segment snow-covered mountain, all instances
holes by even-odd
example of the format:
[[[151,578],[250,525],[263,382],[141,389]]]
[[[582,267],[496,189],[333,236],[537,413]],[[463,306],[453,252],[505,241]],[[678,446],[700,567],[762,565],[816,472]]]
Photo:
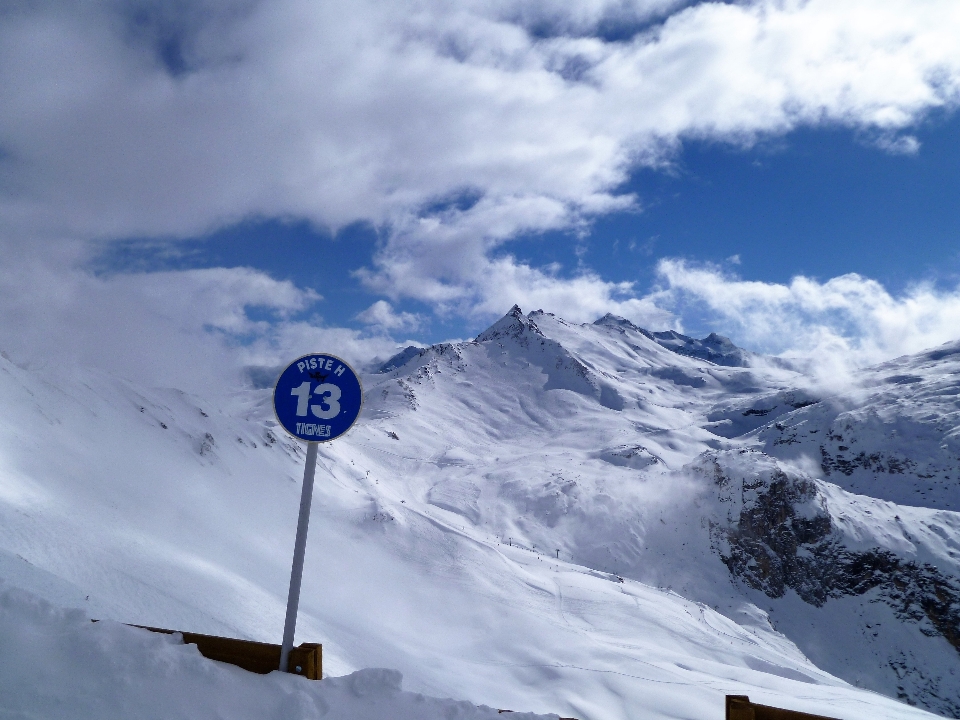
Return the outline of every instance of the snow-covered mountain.
[[[849,392],[827,395],[800,372],[741,350],[724,338],[651,333],[610,315],[586,326],[515,308],[472,342],[408,349],[365,378],[365,407],[352,433],[321,449],[297,639],[324,642],[327,670],[337,675],[372,665],[399,669],[407,689],[494,706],[591,718],[720,717],[723,694],[746,694],[756,701],[844,718],[922,717],[920,708],[960,718],[960,526],[956,434],[959,344],[863,371]],[[240,390],[230,398],[199,398],[79,369],[24,369],[3,358],[0,372],[0,578],[64,606],[82,607],[92,617],[279,641],[302,468],[302,449],[275,429],[268,390]]]

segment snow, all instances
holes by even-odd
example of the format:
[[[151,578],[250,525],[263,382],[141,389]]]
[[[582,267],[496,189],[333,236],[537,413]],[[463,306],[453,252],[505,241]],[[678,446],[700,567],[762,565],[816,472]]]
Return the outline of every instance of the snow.
[[[738,481],[778,469],[811,477],[844,542],[853,549],[877,547],[954,572],[960,521],[948,502],[908,506],[819,470],[818,446],[775,445],[780,429],[812,421],[825,428],[847,411],[863,444],[874,431],[861,408],[881,402],[869,385],[823,401],[807,377],[776,364],[719,365],[672,351],[641,330],[616,322],[577,326],[549,314],[514,311],[472,341],[404,353],[364,379],[364,415],[348,436],[321,447],[296,641],[323,642],[325,672],[345,679],[314,683],[278,674],[262,677],[204,660],[187,646],[110,622],[88,623],[91,618],[280,642],[304,451],[275,427],[268,390],[240,389],[230,397],[198,397],[76,367],[51,373],[0,361],[0,576],[6,581],[0,642],[0,688],[25,688],[2,710],[41,717],[72,701],[90,717],[115,704],[150,717],[148,698],[182,695],[209,715],[399,717],[422,706],[420,717],[471,717],[479,705],[581,718],[720,718],[725,694],[747,694],[753,701],[849,719],[930,717],[896,699],[895,663],[924,675],[905,685],[911,700],[942,709],[934,695],[957,699],[958,654],[947,642],[898,619],[872,596],[845,597],[815,608],[792,594],[773,599],[734,580],[711,543],[710,526],[728,511],[711,479],[694,469],[705,451],[730,459],[748,447]],[[931,449],[954,431],[940,420],[956,381],[942,369],[954,356],[924,357],[870,372],[922,376],[932,389],[899,416],[892,400],[882,405],[896,422],[914,422]],[[367,667],[399,670],[410,693],[397,690],[397,675]],[[905,473],[889,477],[905,486],[921,478]],[[881,395],[918,385],[883,384]],[[189,716],[184,703],[163,716]],[[466,703],[419,699],[417,693]],[[869,482],[886,489],[887,476]]]
[[[26,592],[8,589],[0,593],[0,636],[4,640],[0,661],[0,693],[3,715],[10,718],[55,717],[64,720],[128,720],[133,717],[169,720],[220,717],[236,720],[286,720],[290,718],[319,718],[361,720],[491,720],[498,717],[497,709],[403,691],[401,673],[387,669],[366,669],[338,678],[317,682],[280,672],[262,676],[201,657],[195,646],[182,643],[182,636],[158,634],[109,621],[93,623],[79,610],[61,610]],[[511,718],[534,720],[555,717],[516,712]]]
[[[848,490],[910,506],[916,505],[957,511],[960,507],[960,347],[960,341],[919,355],[901,358],[864,371],[858,376],[856,386],[841,394],[824,398],[823,402],[798,410],[758,431],[757,439],[765,451],[780,458],[813,457],[827,466],[829,479]]]

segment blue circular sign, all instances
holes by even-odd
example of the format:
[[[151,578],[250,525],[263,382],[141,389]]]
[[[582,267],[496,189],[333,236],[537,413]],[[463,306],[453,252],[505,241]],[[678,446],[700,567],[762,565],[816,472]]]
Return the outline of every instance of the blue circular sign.
[[[345,361],[333,355],[322,353],[314,353],[299,358],[291,363],[281,374],[276,384],[274,394],[274,407],[277,419],[286,432],[301,440],[325,442],[344,434],[354,424],[361,410],[363,395],[359,377]]]

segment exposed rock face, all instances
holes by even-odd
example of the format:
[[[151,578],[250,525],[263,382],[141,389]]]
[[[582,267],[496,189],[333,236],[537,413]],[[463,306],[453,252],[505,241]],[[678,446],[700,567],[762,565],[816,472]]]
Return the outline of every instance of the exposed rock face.
[[[771,598],[782,598],[790,588],[805,602],[820,609],[832,599],[870,594],[870,602],[882,602],[889,606],[898,620],[909,624],[926,637],[942,637],[960,653],[960,580],[936,565],[895,551],[879,542],[871,548],[861,532],[853,533],[837,524],[836,515],[848,509],[832,508],[822,483],[805,476],[786,472],[775,462],[758,451],[705,452],[693,465],[715,483],[721,508],[720,516],[710,523],[712,545],[734,578]],[[939,682],[935,690],[920,697],[901,685],[898,692],[903,699],[953,717],[960,717],[960,692],[944,692]],[[887,662],[899,677],[917,670],[901,659],[892,657]],[[908,529],[898,528],[907,540],[913,540]],[[880,527],[879,535],[890,534],[890,527]]]
[[[806,479],[792,479],[780,470],[770,482],[744,483],[743,490],[754,496],[743,505],[737,525],[728,531],[729,554],[721,557],[733,574],[771,597],[781,597],[789,586],[807,603],[820,607],[830,598],[863,594],[877,586],[902,618],[920,622],[924,618],[955,647],[960,651],[960,586],[955,579],[944,575],[933,565],[903,560],[888,550],[852,551],[846,549],[827,512],[806,518],[797,513],[794,506],[819,500],[816,483]]]

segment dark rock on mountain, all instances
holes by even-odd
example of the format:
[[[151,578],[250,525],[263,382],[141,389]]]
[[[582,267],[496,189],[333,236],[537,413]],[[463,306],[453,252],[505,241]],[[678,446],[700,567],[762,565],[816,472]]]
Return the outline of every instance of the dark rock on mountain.
[[[735,579],[771,598],[782,598],[790,589],[807,603],[819,608],[834,600],[873,592],[871,601],[888,604],[896,618],[927,637],[942,637],[960,653],[960,581],[929,562],[899,555],[887,547],[863,547],[862,537],[854,538],[838,526],[819,482],[801,475],[789,474],[758,452],[742,450],[735,453],[749,459],[752,470],[743,475],[744,462],[729,462],[731,453],[706,453],[694,463],[697,471],[711,477],[717,489],[721,507],[728,508],[727,517],[710,523],[712,545]],[[927,690],[920,697],[901,686],[900,698],[955,718],[960,716],[960,696]],[[894,670],[895,658],[887,661]]]

